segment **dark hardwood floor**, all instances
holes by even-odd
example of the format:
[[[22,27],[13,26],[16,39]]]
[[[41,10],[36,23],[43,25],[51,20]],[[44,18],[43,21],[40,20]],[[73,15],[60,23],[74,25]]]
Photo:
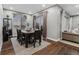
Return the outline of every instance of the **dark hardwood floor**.
[[[43,49],[33,54],[34,55],[79,55],[79,47],[72,46],[67,44],[65,44],[61,42],[52,42],[50,45]]]
[[[15,54],[12,44],[11,40],[8,41],[4,43],[3,44],[2,48],[1,55],[15,55]]]
[[[44,48],[45,49],[40,50],[33,54],[34,55],[79,55],[79,47],[77,47],[66,44],[59,42],[50,42],[51,44]],[[11,41],[9,40],[8,42],[4,43],[2,48],[1,55],[15,55],[15,54]],[[48,42],[49,42],[49,41],[48,40]]]

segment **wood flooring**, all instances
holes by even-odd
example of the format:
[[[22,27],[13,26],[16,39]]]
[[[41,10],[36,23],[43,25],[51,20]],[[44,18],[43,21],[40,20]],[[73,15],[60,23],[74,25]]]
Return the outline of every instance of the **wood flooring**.
[[[79,47],[72,46],[67,44],[65,44],[61,42],[53,42],[55,41],[49,43],[52,43],[46,47],[45,48],[34,53],[33,55],[79,55]],[[2,48],[1,55],[15,55],[15,54],[11,41],[9,40],[8,42],[4,43]]]
[[[79,55],[79,47],[77,47],[66,44],[59,42],[52,42],[50,45],[43,49],[33,54],[34,55]]]
[[[15,54],[12,44],[11,40],[8,41],[4,43],[3,44],[2,48],[1,55],[15,55]]]

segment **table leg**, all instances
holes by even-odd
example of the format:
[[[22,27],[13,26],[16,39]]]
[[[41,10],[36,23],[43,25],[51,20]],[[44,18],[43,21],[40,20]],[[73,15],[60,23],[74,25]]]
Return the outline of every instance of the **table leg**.
[[[25,38],[25,47],[28,48],[28,38]]]

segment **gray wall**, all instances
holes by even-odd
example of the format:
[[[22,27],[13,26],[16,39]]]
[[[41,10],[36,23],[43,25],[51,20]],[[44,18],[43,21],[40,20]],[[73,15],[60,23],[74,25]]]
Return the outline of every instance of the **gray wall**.
[[[4,10],[4,17],[6,17],[6,15],[9,15],[12,20],[12,28],[13,36],[17,36],[16,28],[15,25],[19,25],[21,29],[21,20],[23,15],[26,15],[27,17],[26,21],[24,21],[25,26],[28,27],[26,26],[27,22],[30,23],[30,27],[33,27],[33,16],[25,14],[21,14],[16,12]],[[13,14],[15,14],[15,18],[14,15]],[[17,16],[16,17],[16,15],[17,15]],[[23,24],[23,21],[22,22]]]
[[[53,7],[49,9],[48,9],[47,22],[47,37],[55,40],[60,39],[60,20],[61,22],[60,17],[60,13],[61,9],[56,6],[54,7]]]
[[[2,47],[3,41],[3,39],[2,36],[3,38],[2,33],[3,21],[3,9],[1,3],[0,6],[0,52]]]
[[[56,6],[52,7],[44,11],[48,11],[47,14],[47,39],[55,40],[56,41],[60,39],[60,34],[61,36],[60,29],[61,17],[60,19],[61,15],[61,8],[60,8]],[[38,15],[38,14],[37,13],[37,15]]]

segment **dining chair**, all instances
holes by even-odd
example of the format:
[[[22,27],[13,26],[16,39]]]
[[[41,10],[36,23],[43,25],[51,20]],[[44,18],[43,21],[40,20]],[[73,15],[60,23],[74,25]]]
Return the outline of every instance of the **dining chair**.
[[[24,44],[24,40],[25,38],[22,34],[21,30],[19,29],[17,29],[17,39],[21,46],[22,45]]]
[[[34,47],[35,49],[35,45],[37,41],[37,39],[40,46],[41,44],[41,30],[37,30],[36,32],[35,30],[34,37]]]

